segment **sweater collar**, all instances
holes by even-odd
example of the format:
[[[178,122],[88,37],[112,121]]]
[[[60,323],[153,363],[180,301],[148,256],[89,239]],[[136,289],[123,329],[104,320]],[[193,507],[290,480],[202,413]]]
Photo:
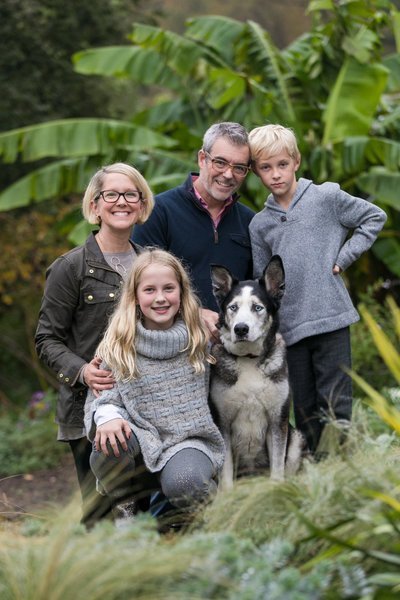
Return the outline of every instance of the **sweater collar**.
[[[188,332],[184,322],[178,319],[171,328],[167,330],[152,330],[146,329],[140,321],[138,321],[135,341],[135,345],[137,353],[148,358],[162,359],[166,359],[174,357],[187,348],[188,342]]]
[[[298,202],[301,198],[305,192],[313,182],[310,180],[303,178],[299,178],[296,187],[292,200],[288,209],[288,211],[292,209]],[[273,194],[270,194],[265,202],[265,206],[269,208],[278,212],[286,212],[274,198]]]

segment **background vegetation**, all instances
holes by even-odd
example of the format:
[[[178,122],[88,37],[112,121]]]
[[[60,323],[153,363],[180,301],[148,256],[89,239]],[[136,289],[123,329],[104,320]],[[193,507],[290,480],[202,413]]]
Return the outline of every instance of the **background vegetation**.
[[[92,172],[100,165],[118,159],[132,162],[142,170],[156,192],[181,181],[194,166],[204,130],[215,120],[238,120],[250,128],[266,122],[279,122],[295,128],[303,154],[302,174],[317,181],[336,180],[348,191],[369,198],[387,210],[388,222],[376,245],[344,274],[355,303],[362,302],[363,320],[352,328],[357,401],[352,429],[345,445],[337,446],[338,430],[330,429],[330,457],[322,463],[307,463],[300,475],[280,485],[263,478],[239,482],[232,493],[221,495],[201,512],[183,535],[160,535],[148,515],[122,531],[105,521],[88,534],[78,526],[78,501],[60,517],[42,513],[17,525],[0,522],[0,596],[9,599],[152,598],[208,598],[237,600],[361,598],[367,600],[398,598],[400,555],[399,442],[400,318],[395,302],[386,302],[388,292],[399,300],[400,263],[399,226],[400,106],[400,3],[383,0],[325,0],[268,2],[268,11],[260,1],[219,3],[203,0],[181,4],[168,0],[93,0],[89,3],[53,0],[2,0],[0,7],[0,80],[3,93],[0,99],[0,216],[2,261],[0,265],[0,475],[26,471],[56,463],[65,446],[54,441],[53,413],[55,397],[54,376],[39,364],[32,344],[46,266],[59,254],[84,238],[87,232],[80,215],[80,196]],[[255,176],[249,175],[243,190],[243,201],[259,209],[266,196]]]

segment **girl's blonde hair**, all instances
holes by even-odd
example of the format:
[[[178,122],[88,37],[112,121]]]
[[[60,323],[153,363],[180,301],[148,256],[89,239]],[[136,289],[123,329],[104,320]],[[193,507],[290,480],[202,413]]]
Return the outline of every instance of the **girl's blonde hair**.
[[[301,156],[297,144],[296,137],[292,129],[276,124],[269,124],[253,129],[249,134],[249,142],[252,162],[256,162],[263,155],[273,156],[287,150],[290,157],[296,160],[300,160]]]
[[[188,344],[184,351],[189,350],[189,360],[197,373],[204,372],[205,368],[204,361],[215,362],[207,350],[208,334],[200,315],[200,303],[192,289],[188,274],[179,260],[169,252],[159,249],[145,248],[135,260],[129,276],[124,284],[119,302],[112,316],[103,338],[97,349],[96,354],[109,366],[117,380],[129,381],[139,376],[135,346],[136,324],[139,318],[137,291],[143,271],[150,265],[156,264],[172,268],[180,287],[180,315],[186,325],[188,332]]]
[[[131,180],[132,184],[138,191],[142,193],[142,203],[143,209],[137,223],[140,224],[144,223],[150,215],[154,206],[154,201],[153,194],[147,182],[141,173],[137,169],[130,165],[123,163],[115,163],[110,165],[104,166],[93,175],[86,189],[82,202],[82,212],[85,219],[91,224],[98,224],[99,222],[94,210],[94,206],[98,201],[99,195],[103,188],[105,175],[110,174],[121,174],[126,176]]]

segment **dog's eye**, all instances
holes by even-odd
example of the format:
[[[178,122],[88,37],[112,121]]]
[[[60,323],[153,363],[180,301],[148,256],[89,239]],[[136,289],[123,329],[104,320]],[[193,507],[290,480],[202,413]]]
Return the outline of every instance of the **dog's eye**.
[[[261,305],[255,304],[254,307],[253,307],[256,312],[260,312],[265,308]]]
[[[238,308],[237,304],[232,304],[228,306],[228,309],[233,312],[236,312]]]

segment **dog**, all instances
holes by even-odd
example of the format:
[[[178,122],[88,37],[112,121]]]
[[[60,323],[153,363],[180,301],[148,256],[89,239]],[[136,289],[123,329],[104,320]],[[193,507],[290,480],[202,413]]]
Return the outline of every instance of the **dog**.
[[[241,475],[258,473],[269,468],[271,478],[283,481],[285,474],[296,473],[300,466],[305,443],[303,436],[288,423],[290,406],[288,374],[285,343],[278,332],[279,324],[278,312],[285,285],[284,267],[280,257],[276,254],[270,260],[261,277],[256,280],[238,281],[225,266],[211,265],[211,276],[213,291],[220,310],[218,325],[220,333],[220,343],[213,344],[211,352],[216,362],[211,366],[210,397],[212,406],[216,411],[216,418],[226,445],[226,456],[220,480],[220,488],[232,488],[234,478]]]

